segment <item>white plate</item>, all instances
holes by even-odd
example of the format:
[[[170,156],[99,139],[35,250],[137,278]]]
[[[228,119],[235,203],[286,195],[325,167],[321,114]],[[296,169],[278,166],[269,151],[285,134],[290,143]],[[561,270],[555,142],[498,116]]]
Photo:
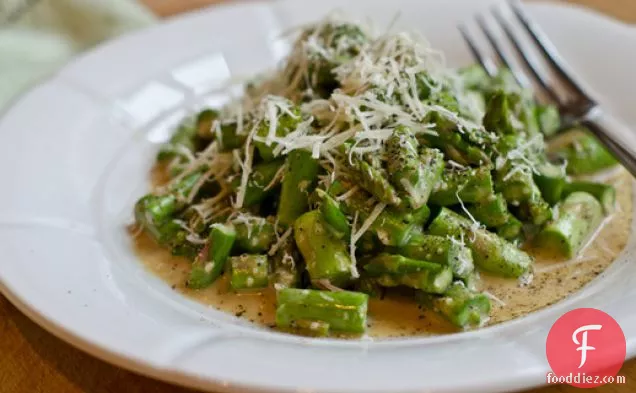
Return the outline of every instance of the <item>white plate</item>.
[[[1,252],[0,289],[16,306],[52,333],[101,359],[156,378],[195,387],[227,391],[385,392],[412,391],[460,392],[494,392],[540,385],[549,369],[544,354],[545,336],[554,319],[574,307],[599,307],[614,316],[625,330],[629,356],[636,354],[636,265],[627,260],[636,248],[633,234],[628,248],[604,275],[567,300],[521,319],[479,331],[442,337],[367,341],[310,340],[266,331],[183,298],[145,271],[132,253],[129,239],[122,226],[130,219],[132,202],[143,193],[156,144],[166,138],[166,128],[183,109],[226,98],[214,90],[230,77],[244,76],[274,65],[288,48],[278,34],[292,26],[317,18],[339,5],[358,18],[366,17],[385,27],[399,10],[398,28],[422,29],[434,45],[446,51],[450,64],[468,64],[469,58],[454,25],[488,6],[491,0],[367,1],[324,0],[317,2],[252,3],[221,7],[190,14],[104,45],[75,60],[55,76],[23,96],[0,120],[0,248]],[[631,125],[636,125],[632,96],[636,90],[636,30],[578,8],[533,4],[531,10],[573,66],[608,105]]]

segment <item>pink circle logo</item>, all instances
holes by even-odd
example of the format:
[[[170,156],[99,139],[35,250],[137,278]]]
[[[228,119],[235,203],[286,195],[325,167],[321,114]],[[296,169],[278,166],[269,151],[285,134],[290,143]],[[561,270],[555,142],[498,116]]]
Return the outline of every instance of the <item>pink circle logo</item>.
[[[546,356],[554,375],[548,375],[548,383],[552,377],[554,382],[564,383],[581,388],[590,388],[600,386],[612,381],[624,363],[626,355],[626,342],[624,334],[620,326],[611,316],[604,312],[593,308],[579,308],[565,314],[556,321],[549,332],[546,344]]]

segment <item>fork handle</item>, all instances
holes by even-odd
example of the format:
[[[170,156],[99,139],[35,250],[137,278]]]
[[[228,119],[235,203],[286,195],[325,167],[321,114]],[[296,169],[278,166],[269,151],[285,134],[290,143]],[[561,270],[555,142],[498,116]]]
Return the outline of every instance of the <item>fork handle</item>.
[[[616,117],[602,111],[599,107],[595,107],[587,113],[585,117],[581,120],[581,124],[590,130],[608,149],[633,176],[636,177],[636,132]]]

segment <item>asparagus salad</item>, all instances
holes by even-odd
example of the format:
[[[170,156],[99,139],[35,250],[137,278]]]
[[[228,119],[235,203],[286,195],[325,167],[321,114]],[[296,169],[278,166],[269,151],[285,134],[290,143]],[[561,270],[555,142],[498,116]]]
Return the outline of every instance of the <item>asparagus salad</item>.
[[[386,322],[385,312],[392,312],[402,332],[438,332],[474,328],[513,317],[557,301],[601,272],[623,245],[629,225],[627,213],[609,229],[601,228],[617,208],[630,209],[629,196],[617,204],[616,184],[621,194],[630,192],[620,174],[608,183],[590,181],[590,174],[615,166],[614,158],[585,130],[562,130],[557,109],[537,103],[530,92],[522,90],[505,68],[492,78],[477,66],[458,70],[445,67],[442,56],[417,35],[404,33],[373,36],[358,25],[330,18],[301,31],[290,54],[278,70],[246,84],[244,96],[221,109],[205,109],[183,121],[158,154],[154,189],[135,204],[136,239],[143,256],[176,287],[195,297],[245,316],[285,331],[314,336],[364,334],[369,327]],[[611,245],[596,242],[605,231],[615,238]],[[596,251],[597,255],[581,254],[582,249]]]

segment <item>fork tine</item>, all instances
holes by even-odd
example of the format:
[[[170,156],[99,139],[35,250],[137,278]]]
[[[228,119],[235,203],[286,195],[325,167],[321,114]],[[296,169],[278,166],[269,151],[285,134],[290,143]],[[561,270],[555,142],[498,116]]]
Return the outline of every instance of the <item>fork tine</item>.
[[[458,28],[464,40],[468,46],[474,58],[479,62],[482,67],[491,77],[495,76],[497,72],[497,68],[491,58],[485,54],[480,50],[475,42],[470,36],[464,25],[459,25]]]
[[[476,18],[479,26],[495,51],[503,64],[509,69],[520,86],[524,88],[531,88],[530,82],[522,70],[519,69],[516,64],[504,50],[499,42],[495,37],[489,27],[483,15],[478,15]]]
[[[582,97],[591,102],[592,101],[587,94],[578,84],[567,70],[564,61],[553,44],[535,22],[530,19],[523,7],[517,0],[508,0],[510,6],[516,16],[535,42],[548,61],[559,75],[568,85],[575,92]]]
[[[549,96],[553,101],[562,106],[564,103],[560,96],[550,84],[549,80],[535,60],[523,46],[512,29],[509,23],[503,15],[498,7],[493,7],[493,13],[496,19],[501,26],[509,40],[512,44],[518,54],[535,77],[542,88]]]

